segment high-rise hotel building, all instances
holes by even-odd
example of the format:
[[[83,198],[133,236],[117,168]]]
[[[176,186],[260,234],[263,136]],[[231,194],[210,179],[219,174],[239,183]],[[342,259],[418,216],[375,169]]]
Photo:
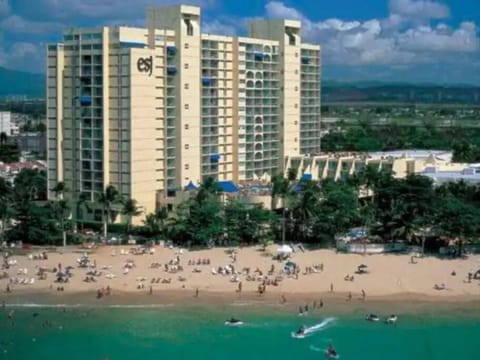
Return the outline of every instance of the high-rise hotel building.
[[[232,37],[200,33],[200,8],[191,6],[148,8],[146,28],[118,27],[71,29],[64,32],[62,44],[48,45],[47,56],[48,180],[50,190],[60,181],[65,181],[72,199],[78,199],[81,194],[94,202],[109,184],[114,185],[123,195],[136,199],[146,213],[154,211],[157,204],[191,182],[196,185],[208,177],[224,180],[242,181],[261,178],[268,179],[273,173],[282,172],[287,156],[318,153],[320,149],[320,83],[321,73],[320,46],[301,43],[301,22],[289,20],[254,20],[249,25],[249,37]],[[102,214],[97,210],[93,215],[98,221]]]

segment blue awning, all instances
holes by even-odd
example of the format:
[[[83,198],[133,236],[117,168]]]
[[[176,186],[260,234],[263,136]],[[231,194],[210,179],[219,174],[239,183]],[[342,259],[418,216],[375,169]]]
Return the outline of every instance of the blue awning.
[[[172,75],[173,75],[177,73],[177,69],[176,66],[172,65],[168,65],[170,66],[167,66],[167,74]]]
[[[231,193],[237,192],[240,190],[237,186],[236,184],[231,181],[218,181],[216,184],[222,192]]]
[[[213,80],[209,77],[202,77],[202,85],[207,86],[211,85],[212,81]]]
[[[83,95],[85,96],[81,96],[79,100],[80,100],[80,104],[83,106],[87,106],[92,104],[92,97],[88,95]]]
[[[218,154],[212,154],[210,157],[210,161],[213,163],[218,163],[220,159],[220,155]]]
[[[144,48],[148,45],[146,43],[134,42],[120,42],[121,47],[126,48]]]
[[[304,173],[301,178],[301,180],[312,180],[312,174]]]
[[[176,46],[167,46],[167,54],[170,55],[175,55],[177,51],[177,50]]]
[[[195,186],[191,180],[185,187],[184,189],[188,191],[195,190],[197,190],[197,186]]]
[[[309,64],[310,62],[310,58],[305,56],[301,57],[301,60],[302,64]]]

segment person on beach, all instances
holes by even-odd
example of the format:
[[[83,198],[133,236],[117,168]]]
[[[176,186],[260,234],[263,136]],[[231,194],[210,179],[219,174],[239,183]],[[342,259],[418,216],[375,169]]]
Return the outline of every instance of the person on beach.
[[[347,298],[347,301],[351,301],[352,297],[352,295],[350,291]]]
[[[333,292],[334,290],[333,283],[331,283],[330,286],[330,292]]]
[[[199,290],[200,289],[196,288],[195,295],[196,298],[200,297],[199,296]]]
[[[282,294],[281,297],[281,303],[283,304],[287,302],[287,300],[285,296],[285,295]]]
[[[238,287],[237,292],[240,292],[238,293],[242,292],[242,284],[241,280],[238,284]]]
[[[323,308],[324,302],[323,304],[323,300],[320,300],[319,305],[320,308]]]
[[[366,294],[364,290],[362,288],[361,292],[362,296],[362,300],[365,300],[366,296]]]

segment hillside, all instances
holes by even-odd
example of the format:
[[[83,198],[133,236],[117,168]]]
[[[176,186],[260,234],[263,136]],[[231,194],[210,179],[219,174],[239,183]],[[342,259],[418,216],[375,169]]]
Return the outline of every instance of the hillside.
[[[480,87],[461,85],[410,84],[406,83],[384,83],[375,81],[351,82],[340,82],[333,80],[323,80],[322,85],[322,103],[337,102],[377,102],[442,103],[469,104],[480,105]],[[24,96],[28,98],[45,98],[45,75],[10,70],[0,67],[0,98]]]
[[[11,70],[0,67],[0,98],[16,96],[25,96],[29,98],[41,98],[45,97],[45,75],[41,74],[36,74]]]

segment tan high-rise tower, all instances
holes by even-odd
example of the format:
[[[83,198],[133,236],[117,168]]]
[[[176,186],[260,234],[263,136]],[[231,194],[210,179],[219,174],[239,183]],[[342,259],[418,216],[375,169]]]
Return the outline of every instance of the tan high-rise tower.
[[[147,28],[111,27],[84,29],[70,29],[64,32],[64,43],[47,46],[47,93],[49,190],[59,181],[64,181],[70,190],[68,196],[75,202],[83,193],[94,206],[91,213],[81,206],[75,206],[74,217],[97,221],[101,220],[101,208],[95,204],[102,191],[111,183],[125,196],[137,199],[146,214],[155,210],[158,202],[174,196],[190,182],[197,185],[207,178],[238,181],[269,178],[274,173],[282,172],[286,156],[320,152],[320,47],[301,43],[301,25],[299,21],[283,20],[254,21],[250,27],[250,37],[236,37],[202,34],[200,27],[200,8],[190,6],[147,8]]]

